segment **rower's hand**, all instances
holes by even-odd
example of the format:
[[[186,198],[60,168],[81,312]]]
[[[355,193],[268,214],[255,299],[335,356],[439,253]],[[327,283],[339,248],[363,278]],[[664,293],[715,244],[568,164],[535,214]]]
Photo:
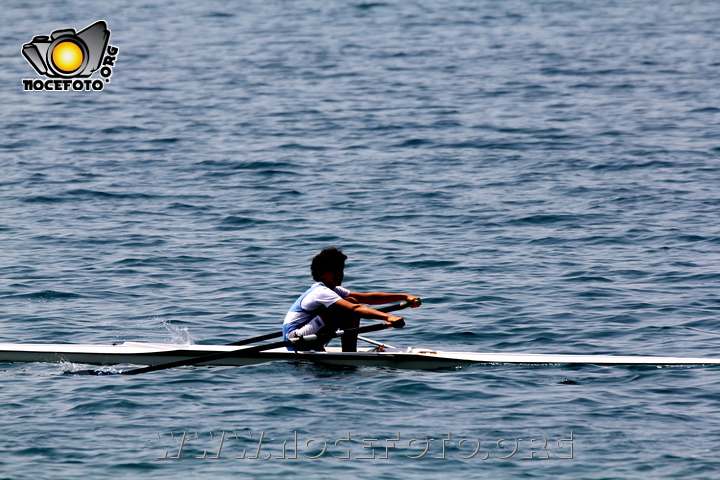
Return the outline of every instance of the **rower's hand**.
[[[403,328],[405,324],[404,321],[403,317],[396,316],[390,315],[387,321],[391,324],[393,328]]]
[[[407,299],[406,300],[411,308],[415,308],[420,307],[422,303],[420,297],[413,296],[411,295],[407,295]]]

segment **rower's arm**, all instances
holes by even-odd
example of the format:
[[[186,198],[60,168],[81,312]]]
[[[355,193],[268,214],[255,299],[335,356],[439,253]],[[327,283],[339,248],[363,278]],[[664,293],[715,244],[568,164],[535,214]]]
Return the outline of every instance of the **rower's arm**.
[[[420,298],[409,294],[401,294],[377,292],[366,293],[354,292],[350,292],[350,296],[354,298],[360,303],[368,305],[380,305],[394,302],[407,301],[413,309],[421,305]]]
[[[330,306],[330,308],[342,308],[351,311],[361,318],[370,319],[377,319],[393,323],[403,319],[402,318],[388,313],[377,310],[367,306],[351,302],[342,298]]]

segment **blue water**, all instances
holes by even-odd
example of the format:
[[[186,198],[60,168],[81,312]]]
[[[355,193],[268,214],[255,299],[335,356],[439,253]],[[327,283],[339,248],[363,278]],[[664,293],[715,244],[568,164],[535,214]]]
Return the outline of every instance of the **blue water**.
[[[720,3],[697,0],[621,1],[307,1],[179,2],[5,2],[0,40],[0,268],[1,342],[106,343],[133,341],[223,343],[278,330],[288,306],[310,284],[309,261],[322,247],[340,246],[349,256],[345,283],[351,290],[405,292],[423,297],[424,307],[404,312],[407,328],[372,335],[394,345],[470,351],[720,356],[720,201]],[[133,377],[82,377],[62,374],[82,365],[0,364],[0,479],[117,478],[308,478],[417,479],[421,478],[712,479],[720,476],[720,369],[716,367],[478,366],[431,373],[373,368],[344,369],[279,363],[239,368],[188,367]],[[39,77],[20,54],[21,44],[59,28],[82,28],[100,19],[107,21],[119,53],[112,77],[102,92],[23,92],[21,79]]]

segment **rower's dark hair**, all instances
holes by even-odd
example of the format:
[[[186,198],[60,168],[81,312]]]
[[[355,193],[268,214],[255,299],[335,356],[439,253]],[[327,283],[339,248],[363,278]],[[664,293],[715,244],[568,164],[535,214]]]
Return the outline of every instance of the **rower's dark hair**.
[[[311,272],[314,280],[319,281],[321,280],[320,276],[329,271],[333,271],[344,268],[345,260],[348,258],[341,250],[334,247],[324,249],[317,255],[313,259],[311,265]]]

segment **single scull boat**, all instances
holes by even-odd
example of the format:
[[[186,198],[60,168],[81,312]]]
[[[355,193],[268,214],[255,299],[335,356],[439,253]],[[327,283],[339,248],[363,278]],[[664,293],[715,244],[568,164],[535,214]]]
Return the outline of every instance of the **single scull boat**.
[[[0,362],[66,362],[97,365],[109,365],[128,364],[150,366],[196,358],[207,355],[228,352],[223,358],[197,364],[208,365],[241,366],[276,361],[309,361],[317,363],[347,366],[369,366],[405,369],[430,370],[477,364],[524,364],[531,365],[556,364],[633,365],[707,365],[720,364],[720,358],[696,358],[645,356],[580,355],[566,354],[490,353],[454,352],[439,351],[423,348],[397,348],[386,346],[362,349],[355,353],[342,352],[337,348],[328,347],[326,352],[291,352],[284,348],[276,348],[247,355],[242,354],[243,347],[224,345],[185,345],[154,343],[126,342],[122,344],[104,345],[61,344],[0,344]]]

